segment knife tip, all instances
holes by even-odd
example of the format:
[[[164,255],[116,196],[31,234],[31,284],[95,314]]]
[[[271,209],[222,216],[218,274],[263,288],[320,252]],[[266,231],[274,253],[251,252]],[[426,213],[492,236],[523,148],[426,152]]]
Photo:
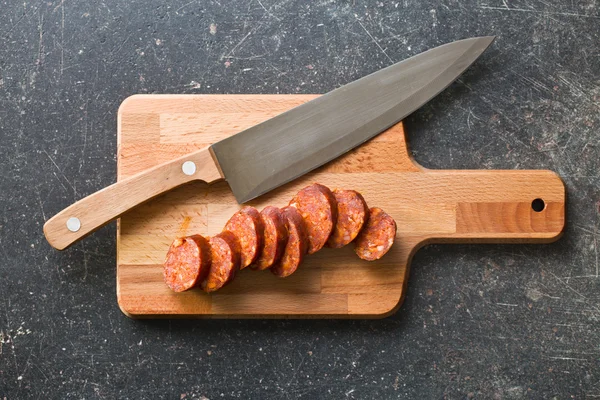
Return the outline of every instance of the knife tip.
[[[475,49],[478,53],[479,54],[483,53],[494,41],[496,38],[496,36],[482,36],[480,37],[474,37],[466,40],[470,40],[470,44],[471,42],[474,50]]]
[[[495,35],[492,35],[488,36],[483,36],[478,39],[484,40],[483,41],[488,43],[488,45],[492,43],[496,38],[496,36]]]

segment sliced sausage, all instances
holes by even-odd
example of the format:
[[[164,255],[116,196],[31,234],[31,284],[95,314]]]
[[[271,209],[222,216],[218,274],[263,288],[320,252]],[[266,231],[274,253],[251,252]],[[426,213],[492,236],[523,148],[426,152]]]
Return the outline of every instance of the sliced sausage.
[[[240,264],[240,269],[245,268],[256,261],[263,247],[264,226],[259,212],[254,207],[246,206],[234,214],[225,225],[224,230],[234,233],[239,240],[241,257]]]
[[[282,257],[279,263],[273,266],[271,270],[274,274],[280,277],[286,277],[294,273],[302,262],[304,257],[308,250],[308,234],[301,214],[296,208],[287,206],[281,210],[283,216],[286,222],[286,226],[288,233],[288,240]]]
[[[368,219],[369,213],[368,207],[362,195],[354,190],[344,190],[336,189],[333,191],[337,204],[337,210],[338,214],[337,221],[332,233],[327,242],[327,246],[333,248],[340,248],[348,244],[355,239],[360,232],[363,226]]]
[[[312,254],[319,250],[324,246],[332,232],[337,220],[337,207],[335,197],[328,187],[315,183],[302,189],[298,193],[292,200],[289,205],[298,209],[303,217],[307,229],[309,240],[309,246],[308,253]]]
[[[201,284],[201,288],[208,293],[213,292],[223,287],[233,279],[240,266],[240,246],[237,238],[231,231],[224,231],[208,239],[210,247],[212,262],[208,276]]]
[[[387,253],[392,246],[396,236],[397,227],[393,218],[379,208],[374,207],[369,210],[369,219],[366,225],[357,237],[355,244],[355,253],[362,259],[369,261],[377,260]]]
[[[285,221],[279,208],[271,206],[267,206],[262,210],[260,214],[262,218],[264,227],[264,244],[262,252],[254,266],[257,270],[263,270],[269,268],[274,264],[278,262],[283,255],[288,238],[288,233],[285,225]]]
[[[176,238],[171,245],[165,258],[163,274],[165,282],[169,288],[176,292],[182,292],[192,288],[202,281],[207,275],[210,269],[211,259],[210,247],[208,242],[202,235],[194,235],[188,237]]]

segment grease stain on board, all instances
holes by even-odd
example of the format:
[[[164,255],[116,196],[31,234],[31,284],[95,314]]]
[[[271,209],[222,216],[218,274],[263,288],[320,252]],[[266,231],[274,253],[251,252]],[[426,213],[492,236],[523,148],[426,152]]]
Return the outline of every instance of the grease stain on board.
[[[187,232],[189,228],[190,224],[192,220],[192,217],[188,216],[185,216],[183,221],[180,225],[178,233],[178,236],[184,237],[182,236],[187,236]]]

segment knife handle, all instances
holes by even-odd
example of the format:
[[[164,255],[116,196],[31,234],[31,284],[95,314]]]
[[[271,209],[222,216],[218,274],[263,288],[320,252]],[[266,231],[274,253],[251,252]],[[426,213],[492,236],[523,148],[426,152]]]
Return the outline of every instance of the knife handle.
[[[58,250],[62,250],[115,219],[134,207],[143,203],[176,187],[195,180],[199,180],[211,183],[222,178],[219,168],[210,151],[210,146],[203,149],[160,165],[118,182],[80,200],[60,212],[46,222],[43,228],[44,234],[50,245]]]

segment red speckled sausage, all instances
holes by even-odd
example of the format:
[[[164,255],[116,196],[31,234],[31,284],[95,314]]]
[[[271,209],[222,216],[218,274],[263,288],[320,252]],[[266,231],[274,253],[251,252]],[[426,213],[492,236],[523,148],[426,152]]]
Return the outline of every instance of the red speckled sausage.
[[[208,241],[200,235],[194,235],[188,237],[178,238],[174,240],[169,249],[165,259],[163,274],[165,282],[169,288],[176,292],[182,292],[194,287],[206,277],[210,269],[211,261],[210,247]]]
[[[262,218],[264,227],[264,246],[262,252],[254,266],[257,270],[263,270],[269,268],[274,264],[278,262],[283,255],[288,238],[288,234],[285,225],[285,221],[279,208],[270,206],[264,208],[260,214]]]
[[[355,243],[355,252],[360,258],[369,261],[376,260],[384,256],[393,245],[396,235],[397,228],[394,219],[382,210],[374,207],[369,210],[370,214],[368,222],[358,236]]]
[[[337,221],[332,233],[327,242],[327,246],[333,248],[340,248],[348,244],[355,239],[360,232],[368,218],[369,214],[369,209],[362,195],[354,190],[345,190],[335,189],[333,193],[336,199],[338,215]]]
[[[289,205],[298,209],[303,217],[307,229],[309,240],[309,246],[308,253],[312,254],[319,250],[324,246],[332,232],[337,220],[337,206],[335,197],[331,191],[325,186],[316,183],[302,189],[298,193],[292,200]]]
[[[282,257],[279,263],[273,266],[271,270],[274,274],[280,277],[286,277],[294,273],[302,262],[304,257],[308,250],[308,235],[304,221],[300,213],[296,208],[287,206],[281,210],[283,216],[286,221],[286,226],[288,233],[288,240]]]
[[[208,293],[213,292],[221,288],[231,281],[234,277],[239,268],[240,262],[240,246],[237,238],[232,232],[224,231],[209,239],[212,261],[210,271],[207,277],[201,284],[202,289]]]
[[[240,269],[243,269],[256,261],[263,247],[264,225],[260,213],[253,207],[247,206],[235,213],[226,224],[224,230],[229,231],[235,234],[239,241],[241,250],[241,254]]]

